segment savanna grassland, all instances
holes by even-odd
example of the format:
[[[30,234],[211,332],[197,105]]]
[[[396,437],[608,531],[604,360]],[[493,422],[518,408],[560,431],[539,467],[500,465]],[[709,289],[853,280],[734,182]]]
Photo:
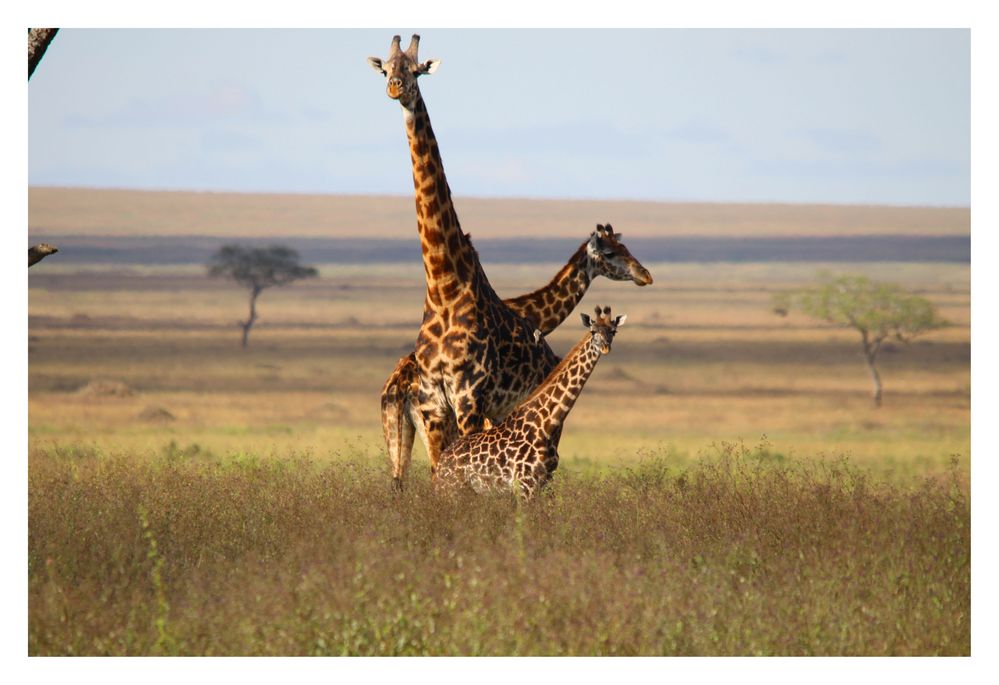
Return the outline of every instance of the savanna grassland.
[[[248,350],[240,350],[236,320],[246,316],[247,295],[233,284],[208,279],[199,265],[64,264],[57,253],[29,271],[29,654],[967,654],[970,650],[970,289],[967,263],[645,263],[656,279],[651,287],[597,280],[582,303],[629,314],[612,352],[598,367],[565,427],[558,474],[547,495],[524,506],[505,497],[441,498],[432,493],[423,448],[417,445],[406,492],[393,494],[380,432],[378,394],[384,379],[414,340],[422,309],[422,267],[417,264],[319,264],[320,278],[263,293]],[[213,196],[32,189],[32,234],[262,236],[284,216],[301,234],[386,235],[391,224],[412,232],[412,217],[379,198],[356,198],[349,231],[334,199]],[[960,232],[963,210],[620,204],[480,201],[469,215],[509,212],[483,229],[461,213],[474,239],[528,234],[537,224],[582,240],[597,221],[612,221],[625,235],[696,232],[698,225],[717,235],[869,234],[932,235]],[[929,298],[951,325],[881,354],[885,406],[873,409],[856,333],[771,313],[771,293],[811,282],[821,269],[894,281]],[[502,297],[543,285],[559,264],[484,265]],[[575,314],[548,339],[562,354],[584,333]]]
[[[777,460],[765,449],[722,448],[717,455],[684,469],[656,459],[600,477],[567,471],[536,501],[524,506],[507,497],[439,496],[421,476],[401,496],[387,489],[383,472],[351,460],[322,464],[306,456],[209,455],[176,453],[148,456],[56,449],[31,453],[29,485],[29,652],[33,654],[137,654],[466,655],[968,654],[970,613],[968,501],[959,473],[928,478],[909,488],[873,480],[846,463]]]

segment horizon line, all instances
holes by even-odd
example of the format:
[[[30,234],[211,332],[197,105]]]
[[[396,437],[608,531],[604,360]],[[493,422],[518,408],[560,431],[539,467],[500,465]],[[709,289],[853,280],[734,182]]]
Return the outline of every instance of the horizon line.
[[[577,202],[654,204],[673,205],[732,205],[765,206],[780,205],[800,207],[859,207],[913,209],[953,209],[970,210],[970,204],[918,204],[858,202],[769,200],[714,200],[593,197],[585,198],[568,196],[456,195],[454,197],[469,200],[528,202]],[[28,189],[71,190],[121,192],[174,193],[226,195],[287,196],[382,198],[412,199],[412,194],[386,193],[254,190],[228,190],[183,188],[149,188],[139,187],[35,184],[28,183]]]

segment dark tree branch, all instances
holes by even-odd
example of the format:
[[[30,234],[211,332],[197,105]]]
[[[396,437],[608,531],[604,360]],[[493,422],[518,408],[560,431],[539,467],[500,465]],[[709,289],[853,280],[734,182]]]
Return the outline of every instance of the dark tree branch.
[[[59,251],[56,247],[46,243],[41,243],[28,249],[28,266],[30,267],[40,261],[45,257]]]
[[[57,28],[31,28],[28,32],[28,78],[29,80],[46,51],[59,29]]]

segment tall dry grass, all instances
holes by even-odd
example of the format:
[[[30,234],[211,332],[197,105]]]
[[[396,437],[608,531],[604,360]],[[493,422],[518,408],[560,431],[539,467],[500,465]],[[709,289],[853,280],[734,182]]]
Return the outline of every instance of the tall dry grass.
[[[436,497],[425,479],[416,478],[405,493],[395,496],[383,471],[359,461],[322,464],[300,456],[267,460],[243,453],[223,458],[174,450],[158,455],[111,454],[76,449],[34,450],[29,459],[29,654],[306,654],[849,655],[969,654],[970,648],[970,517],[966,476],[956,470],[909,487],[877,481],[845,461],[807,461],[775,457],[768,449],[723,445],[714,456],[682,468],[659,458],[604,476],[558,476],[544,496],[527,506],[507,497]]]

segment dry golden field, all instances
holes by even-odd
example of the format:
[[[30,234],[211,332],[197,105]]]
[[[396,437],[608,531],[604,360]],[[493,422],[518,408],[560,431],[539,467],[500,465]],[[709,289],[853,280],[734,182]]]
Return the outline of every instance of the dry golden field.
[[[266,292],[259,301],[260,321],[252,332],[249,351],[240,350],[236,320],[244,315],[246,295],[233,284],[209,280],[197,267],[63,268],[53,258],[31,274],[29,360],[31,441],[34,446],[81,441],[111,448],[162,450],[170,442],[215,450],[276,451],[293,448],[324,457],[345,451],[381,454],[378,395],[382,382],[414,339],[422,304],[421,269],[395,265],[323,266],[320,279]],[[684,460],[720,441],[769,439],[781,453],[845,455],[880,470],[921,471],[944,466],[954,454],[967,466],[970,446],[969,292],[966,265],[820,265],[830,270],[886,276],[925,292],[953,325],[908,346],[893,346],[881,356],[887,400],[879,411],[869,405],[867,379],[855,334],[792,316],[783,320],[770,313],[769,298],[773,288],[807,282],[817,266],[649,264],[657,282],[646,288],[600,280],[591,288],[582,305],[609,304],[630,316],[612,354],[601,363],[569,420],[563,442],[564,468],[631,462],[651,452],[667,451]],[[545,281],[557,265],[529,267],[488,266],[499,293],[512,295]],[[565,352],[583,332],[575,315],[550,337],[554,350]],[[126,384],[131,395],[105,398],[83,388],[100,379]],[[142,419],[149,408],[166,410],[174,419]]]
[[[264,292],[248,350],[242,350],[236,321],[246,316],[247,294],[232,283],[208,279],[203,266],[60,262],[58,253],[29,270],[29,654],[967,654],[970,650],[970,283],[967,263],[649,263],[651,287],[596,280],[579,310],[607,304],[629,317],[610,355],[601,361],[564,427],[558,476],[541,501],[525,508],[502,498],[440,499],[429,489],[427,462],[418,443],[406,493],[394,496],[380,430],[378,397],[382,382],[414,341],[423,305],[421,264],[319,264],[320,278]],[[242,237],[317,235],[415,236],[408,199],[133,193],[31,189],[31,235],[208,235]],[[459,200],[464,227],[478,239],[531,235],[533,230],[580,238],[599,220],[629,235],[967,234],[967,210],[570,203]],[[781,319],[770,311],[773,292],[810,283],[820,271],[865,275],[909,287],[933,301],[950,326],[883,352],[884,407],[873,409],[857,335],[794,315]],[[560,264],[486,264],[485,269],[500,296],[513,296],[545,284]],[[563,354],[584,333],[575,313],[549,340]]]
[[[29,189],[29,225],[33,233],[101,235],[192,235],[272,238],[276,236],[397,238],[416,235],[412,198],[408,196],[280,195],[200,192],[158,192],[34,187]],[[596,223],[610,222],[627,236],[658,237],[683,235],[706,236],[758,236],[899,234],[910,235],[967,235],[971,232],[969,208],[815,205],[709,204],[594,200],[498,199],[456,197],[455,204],[464,229],[475,239],[521,237],[578,237]]]

